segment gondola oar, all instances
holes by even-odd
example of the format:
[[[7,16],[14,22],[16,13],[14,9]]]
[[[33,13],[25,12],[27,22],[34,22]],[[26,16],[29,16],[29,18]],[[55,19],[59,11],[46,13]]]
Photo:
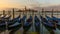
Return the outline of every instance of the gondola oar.
[[[35,29],[37,33],[38,34],[40,34],[40,21],[38,17],[36,15],[34,18],[35,24],[34,22],[35,26]]]
[[[23,26],[23,31],[24,29],[23,34],[27,34],[27,32],[30,28],[32,25],[32,16],[29,16],[31,17],[27,19]]]
[[[13,34],[18,30],[20,29],[22,25],[22,21],[24,21],[25,23],[26,16],[22,16],[24,17],[20,19],[22,20],[18,21],[20,23],[16,23],[8,28],[10,29],[8,30],[13,30],[8,34]]]

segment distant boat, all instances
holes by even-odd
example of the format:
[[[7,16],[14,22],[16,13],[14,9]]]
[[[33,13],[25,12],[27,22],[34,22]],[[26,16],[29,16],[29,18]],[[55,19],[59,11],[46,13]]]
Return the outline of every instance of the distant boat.
[[[39,34],[40,34],[40,21],[38,17],[36,16],[35,15],[34,20],[35,24],[34,22],[36,32]]]

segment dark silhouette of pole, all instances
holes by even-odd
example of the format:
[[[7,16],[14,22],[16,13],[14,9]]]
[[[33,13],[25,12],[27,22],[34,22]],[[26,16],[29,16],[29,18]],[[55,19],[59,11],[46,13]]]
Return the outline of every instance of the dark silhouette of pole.
[[[42,17],[43,15],[44,9],[42,7]]]
[[[32,22],[33,22],[32,25],[33,23],[32,27],[33,33],[35,31],[34,24],[34,11],[32,9],[32,15],[33,19]]]
[[[51,17],[53,17],[53,10],[52,8],[52,13]]]
[[[50,34],[55,34],[53,30],[54,29],[50,30]],[[53,18],[53,13],[54,9],[52,9],[52,13],[51,17]],[[53,24],[55,28],[56,24],[53,20],[52,20],[54,24]]]
[[[44,11],[45,13],[45,17],[46,15],[46,11]]]
[[[27,7],[25,5],[25,14],[27,17]]]
[[[25,5],[25,7],[25,12],[27,9]]]
[[[23,15],[26,15],[24,13],[24,9],[22,12],[23,12]]]
[[[12,9],[13,11],[13,19],[15,16],[14,12],[15,14],[14,9],[14,8]]]
[[[44,9],[42,7],[42,17],[43,15]],[[42,34],[43,34],[43,23],[42,25]]]
[[[8,15],[11,15],[11,11],[8,11]]]
[[[59,13],[58,15],[58,9],[57,12],[57,19],[58,17]]]
[[[3,15],[5,15],[5,10],[3,10]]]

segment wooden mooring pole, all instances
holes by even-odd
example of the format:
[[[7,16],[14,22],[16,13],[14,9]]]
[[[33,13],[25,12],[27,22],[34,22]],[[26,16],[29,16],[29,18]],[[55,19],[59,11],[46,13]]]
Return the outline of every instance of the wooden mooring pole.
[[[5,15],[5,10],[3,10],[3,15]]]
[[[12,9],[13,11],[13,19],[15,16],[14,8]]]

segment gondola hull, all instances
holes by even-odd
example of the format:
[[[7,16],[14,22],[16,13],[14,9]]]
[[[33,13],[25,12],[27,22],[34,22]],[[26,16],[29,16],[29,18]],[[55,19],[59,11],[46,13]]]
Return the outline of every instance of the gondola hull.
[[[38,34],[40,34],[40,21],[38,17],[36,16],[35,16],[34,20],[35,24],[34,22],[35,30],[37,33]]]
[[[9,27],[8,30],[12,30],[8,33],[11,34],[15,34],[15,32],[21,28],[22,24],[20,24],[14,27]]]
[[[36,32],[40,32],[40,22],[37,23],[39,24],[35,23],[35,28]]]

